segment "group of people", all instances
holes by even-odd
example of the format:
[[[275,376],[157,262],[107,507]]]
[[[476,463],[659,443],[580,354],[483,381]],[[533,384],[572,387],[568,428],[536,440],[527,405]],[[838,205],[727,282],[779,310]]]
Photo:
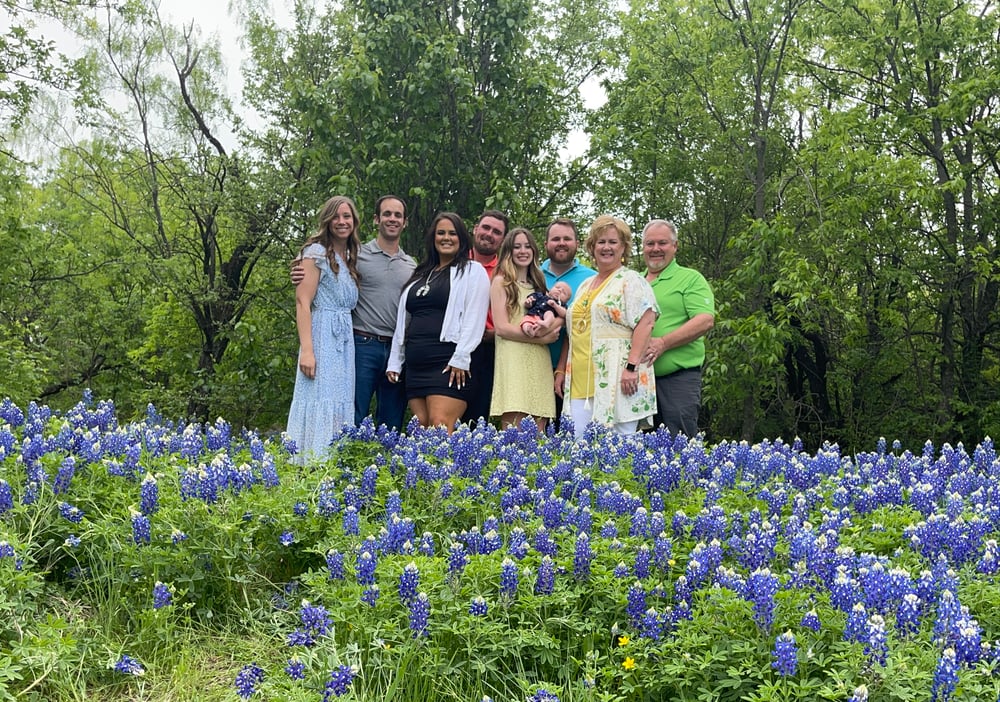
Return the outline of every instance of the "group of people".
[[[703,275],[676,262],[677,232],[672,222],[656,219],[642,231],[643,274],[627,266],[633,247],[630,227],[620,218],[602,214],[591,226],[584,244],[594,269],[578,262],[578,229],[570,219],[558,218],[546,228],[544,263],[533,233],[522,227],[511,229],[508,217],[498,210],[486,210],[469,233],[461,216],[451,212],[437,213],[426,233],[420,264],[399,247],[408,220],[403,198],[387,194],[377,201],[374,214],[376,237],[362,246],[358,210],[350,198],[335,195],[320,208],[318,231],[307,240],[291,272],[296,288],[296,322],[300,345],[297,378],[286,432],[299,449],[299,461],[322,457],[344,424],[359,424],[368,414],[375,399],[374,422],[396,429],[402,426],[406,404],[422,426],[444,426],[451,432],[459,422],[475,423],[496,416],[503,428],[531,417],[542,431],[550,420],[571,418],[577,437],[593,422],[626,434],[663,423],[672,433],[697,434],[705,336],[714,324],[714,296]]]

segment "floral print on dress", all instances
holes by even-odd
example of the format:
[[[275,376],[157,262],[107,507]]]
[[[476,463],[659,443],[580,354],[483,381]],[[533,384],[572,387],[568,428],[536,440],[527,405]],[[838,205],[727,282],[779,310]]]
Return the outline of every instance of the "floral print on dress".
[[[589,305],[591,329],[591,357],[594,373],[593,421],[606,426],[625,422],[649,420],[656,412],[655,378],[650,365],[643,363],[638,366],[638,391],[629,397],[621,391],[621,374],[628,359],[634,327],[648,309],[652,309],[658,317],[659,310],[652,288],[640,274],[621,266],[608,280]],[[570,397],[572,371],[572,345],[575,341],[572,306],[567,314],[566,328],[570,330],[569,339],[570,344],[565,379],[565,396]],[[564,403],[564,413],[571,418],[571,402]],[[593,278],[582,284],[579,293],[585,293],[584,286],[592,284]]]

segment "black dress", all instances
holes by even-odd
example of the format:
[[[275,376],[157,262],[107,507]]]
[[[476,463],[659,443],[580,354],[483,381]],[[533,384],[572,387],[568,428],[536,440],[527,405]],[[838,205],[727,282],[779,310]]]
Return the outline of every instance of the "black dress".
[[[444,372],[455,351],[456,343],[440,341],[442,325],[450,294],[450,268],[446,268],[431,276],[429,288],[425,287],[426,279],[416,281],[407,293],[406,310],[410,316],[405,339],[405,384],[407,400],[435,395],[447,396],[468,402],[471,390],[467,381],[461,390],[456,386],[448,387],[450,373]]]

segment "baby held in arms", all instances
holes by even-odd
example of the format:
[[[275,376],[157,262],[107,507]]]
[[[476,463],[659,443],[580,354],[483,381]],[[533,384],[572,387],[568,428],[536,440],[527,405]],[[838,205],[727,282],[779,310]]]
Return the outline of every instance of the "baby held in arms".
[[[526,312],[521,323],[521,329],[528,337],[536,337],[547,322],[556,316],[565,317],[565,307],[572,294],[571,290],[567,284],[562,282],[557,282],[547,293],[541,292],[536,292],[529,295],[525,302]]]

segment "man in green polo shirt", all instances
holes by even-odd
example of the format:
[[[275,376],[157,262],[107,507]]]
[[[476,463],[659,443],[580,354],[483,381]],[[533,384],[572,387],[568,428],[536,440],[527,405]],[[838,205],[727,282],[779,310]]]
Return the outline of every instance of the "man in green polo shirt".
[[[701,272],[678,265],[675,259],[678,242],[676,227],[669,221],[655,218],[645,226],[642,233],[643,257],[646,267],[645,277],[652,287],[660,310],[643,358],[646,363],[653,363],[656,380],[657,410],[656,425],[663,423],[673,435],[682,432],[689,437],[698,433],[698,417],[701,401],[701,370],[705,357],[704,336],[713,328],[715,319],[714,294]]]

